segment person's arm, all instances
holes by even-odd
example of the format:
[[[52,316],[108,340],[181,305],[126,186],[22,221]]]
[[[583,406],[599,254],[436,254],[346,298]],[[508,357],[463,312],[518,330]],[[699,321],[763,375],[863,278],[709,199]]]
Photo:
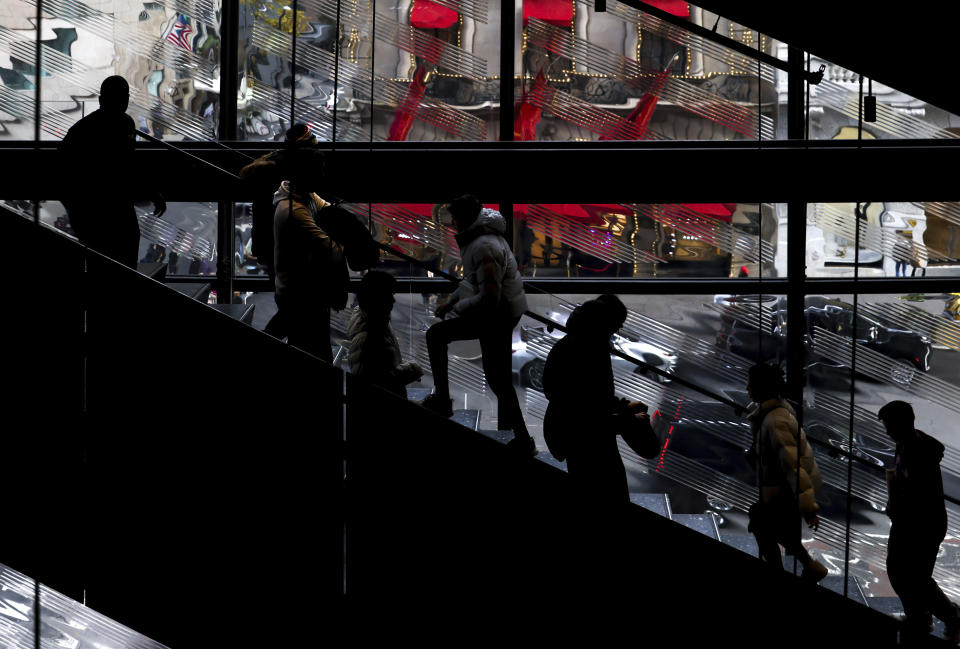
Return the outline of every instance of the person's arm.
[[[293,210],[291,216],[291,220],[299,235],[305,238],[311,242],[311,247],[320,252],[328,252],[332,245],[331,240],[324,230],[317,226],[313,218],[310,210],[305,206],[294,201],[292,206]]]

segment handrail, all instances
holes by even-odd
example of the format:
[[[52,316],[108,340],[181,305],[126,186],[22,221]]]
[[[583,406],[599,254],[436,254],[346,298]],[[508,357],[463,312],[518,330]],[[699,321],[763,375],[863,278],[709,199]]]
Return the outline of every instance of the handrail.
[[[648,4],[643,0],[618,0],[624,4],[688,31],[700,37],[714,42],[724,47],[734,50],[743,55],[755,58],[768,65],[789,73],[800,73],[812,85],[818,85],[823,80],[823,68],[816,72],[805,70],[793,70],[787,62],[743,43],[717,33],[700,25],[679,18],[662,9]]]
[[[178,148],[169,142],[163,140],[138,129],[135,129],[135,134],[152,142],[160,144],[165,147],[209,166],[218,171],[237,180],[240,180],[239,176],[183,149]],[[216,144],[230,151],[240,154],[249,159],[254,159],[240,151],[219,143]]]
[[[616,349],[611,348],[611,354],[671,380],[675,383],[694,390],[732,408],[739,417],[746,411],[746,407],[728,398],[680,377],[669,373]],[[376,242],[380,249],[434,274],[439,275],[458,285],[463,279],[445,271],[428,267],[424,262],[397,250],[382,242]],[[815,438],[808,437],[808,441],[815,445],[825,447],[831,454],[845,457],[861,464],[876,473],[883,473],[884,469],[857,456],[850,452],[839,449]],[[169,143],[138,130],[137,134],[207,165],[227,175],[239,180],[237,175]],[[525,315],[546,325],[567,332],[567,326],[527,310]],[[960,506],[960,500],[944,494],[944,500]],[[343,201],[333,200],[335,205]]]
[[[664,371],[617,349],[611,348],[610,353],[622,359],[650,370],[669,379],[673,382],[685,386],[728,406],[732,408],[739,417],[746,411],[746,406],[673,374]],[[886,470],[850,452],[836,447],[816,438],[807,436],[808,442],[826,449],[831,455],[844,457],[860,464],[877,474],[884,474]],[[422,261],[394,249],[387,244],[378,241],[379,247],[383,250],[421,268],[442,276],[457,285],[462,279],[442,270],[431,269]],[[525,315],[546,325],[567,332],[566,326],[534,312],[526,311]],[[960,500],[944,493],[944,500],[960,506]]]

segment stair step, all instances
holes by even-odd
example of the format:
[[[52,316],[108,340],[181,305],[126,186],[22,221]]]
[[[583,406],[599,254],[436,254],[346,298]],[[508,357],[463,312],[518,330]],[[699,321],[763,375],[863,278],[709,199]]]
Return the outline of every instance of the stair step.
[[[505,444],[506,443],[513,439],[514,435],[512,431],[508,430],[504,431],[487,429],[476,429],[483,435],[501,442]]]
[[[752,533],[741,533],[721,531],[720,536],[720,541],[729,546],[736,548],[749,555],[754,557],[758,557],[758,546],[755,538]]]
[[[865,600],[867,605],[871,608],[891,616],[902,621],[904,612],[902,604],[898,597],[886,596],[879,596],[877,597],[867,597]],[[942,638],[944,637],[945,628],[944,623],[940,620],[934,617],[934,628],[932,635]]]
[[[422,387],[407,387],[407,395],[409,400],[418,402],[422,401],[432,392],[432,388]]]
[[[870,597],[866,598],[866,604],[873,609],[895,617],[903,616],[904,610],[900,599],[896,597],[880,596],[882,597]]]
[[[843,591],[844,580],[842,575],[827,575],[819,584],[820,586],[842,595]],[[867,599],[853,576],[848,577],[848,597],[859,603],[866,605],[868,604]]]
[[[717,525],[715,515],[711,514],[673,514],[672,519],[715,540],[720,540],[720,536],[719,529]]]
[[[192,282],[182,283],[178,282],[166,284],[171,288],[193,299],[206,303],[209,297],[210,292],[212,288],[211,284],[207,282]]]
[[[162,282],[165,280],[167,271],[167,262],[139,262],[137,265],[137,271],[157,281]]]
[[[248,325],[252,325],[255,304],[240,304],[222,304],[210,305],[211,307],[228,315]]]
[[[474,409],[455,409],[451,418],[454,421],[472,430],[478,430],[480,418],[480,410]],[[512,433],[508,431],[507,434],[512,436]]]
[[[630,502],[655,513],[672,520],[672,514],[669,500],[669,496],[665,493],[630,493]]]
[[[562,470],[566,471],[566,463],[558,460],[546,449],[544,444],[540,443],[538,447],[539,452],[536,458],[541,461]]]

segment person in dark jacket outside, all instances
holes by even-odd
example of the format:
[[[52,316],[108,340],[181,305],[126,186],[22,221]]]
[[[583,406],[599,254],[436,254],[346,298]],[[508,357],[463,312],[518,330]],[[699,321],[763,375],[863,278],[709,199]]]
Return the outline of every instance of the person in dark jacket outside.
[[[447,347],[451,341],[479,339],[485,376],[498,401],[498,429],[514,431],[514,439],[509,442],[510,447],[525,454],[536,455],[536,446],[525,425],[516,392],[512,383],[511,358],[512,333],[527,308],[526,298],[514,255],[505,237],[506,226],[503,216],[495,210],[483,207],[477,197],[466,195],[452,201],[448,208],[458,233],[456,237],[464,267],[463,279],[451,296],[436,309],[435,315],[442,319],[451,312],[458,316],[432,325],[427,332],[426,337],[435,391],[422,402],[423,406],[447,417],[452,416],[452,403],[449,392]]]
[[[780,368],[769,364],[756,364],[748,372],[747,391],[752,401],[749,418],[753,435],[753,443],[748,457],[755,466],[761,499],[750,509],[749,530],[755,535],[761,559],[777,570],[782,570],[781,545],[803,565],[803,578],[817,583],[829,574],[824,564],[813,559],[801,542],[801,516],[814,531],[819,525],[817,494],[822,484],[820,473],[803,429],[799,425],[793,408],[783,397],[785,382]]]
[[[133,119],[125,113],[129,103],[129,85],[122,76],[110,76],[101,83],[99,102],[100,107],[71,126],[60,145],[66,194],[61,199],[67,211],[71,227],[81,243],[132,268],[136,268],[139,256],[140,228],[133,202],[138,198],[153,197],[156,217],[166,211],[166,204],[160,193],[144,187],[143,173],[138,171],[134,163],[136,129]]]
[[[567,320],[567,333],[549,351],[543,374],[544,391],[549,402],[544,421],[544,431],[548,449],[558,460],[565,461],[577,497],[587,508],[614,509],[630,502],[626,473],[617,442],[618,434],[640,456],[651,459],[660,453],[660,444],[651,427],[647,406],[640,402],[619,398],[615,395],[611,356],[611,338],[625,321],[627,309],[615,295],[604,295],[579,305]]]
[[[322,155],[316,151],[293,152],[284,162],[288,181],[284,181],[274,196],[275,215],[274,219],[275,299],[287,331],[288,343],[332,363],[329,316],[330,309],[341,310],[346,306],[349,277],[343,248],[333,240],[329,234],[317,224],[318,213],[330,204],[314,193],[321,181]]]
[[[891,521],[886,564],[888,577],[903,606],[908,630],[918,632],[932,631],[931,614],[945,622],[947,639],[955,643],[960,641],[960,611],[944,594],[932,576],[938,552],[947,530],[947,519],[940,463],[944,454],[944,445],[914,427],[914,413],[911,405],[903,401],[890,401],[879,410],[878,416],[896,445],[894,467],[887,470],[888,496],[886,512]]]
[[[348,325],[348,335],[351,341],[348,358],[350,371],[373,383],[377,384],[405,399],[407,398],[406,385],[419,380],[423,374],[422,368],[414,362],[403,362],[399,344],[390,326],[390,317],[395,300],[394,295],[396,281],[392,274],[372,269],[363,276],[356,294],[357,306]]]

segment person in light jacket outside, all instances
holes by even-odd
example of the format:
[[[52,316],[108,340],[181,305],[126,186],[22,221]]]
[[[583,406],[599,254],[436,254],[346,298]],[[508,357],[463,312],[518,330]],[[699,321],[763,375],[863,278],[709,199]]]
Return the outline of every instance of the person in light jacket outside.
[[[486,379],[498,400],[498,429],[514,431],[514,439],[508,444],[516,450],[535,455],[536,447],[525,426],[516,392],[512,384],[511,359],[512,332],[528,307],[515,257],[505,237],[506,225],[504,218],[498,211],[484,207],[475,196],[466,195],[452,201],[448,208],[453,220],[464,269],[463,280],[449,298],[437,307],[435,315],[442,319],[451,312],[459,317],[444,320],[431,326],[426,337],[435,391],[422,402],[423,406],[447,417],[452,416],[452,402],[449,392],[447,347],[451,341],[479,339]]]
[[[786,388],[782,373],[778,367],[767,364],[757,364],[749,369],[747,391],[753,401],[750,417],[753,441],[749,456],[757,471],[757,482],[760,489],[760,501],[751,507],[749,530],[755,534],[761,559],[777,569],[782,569],[782,558],[779,545],[783,545],[788,554],[794,555],[803,567],[803,578],[819,583],[828,573],[826,567],[812,558],[801,542],[801,516],[814,531],[819,527],[817,494],[823,482],[803,429],[799,426],[794,409],[782,396]]]

